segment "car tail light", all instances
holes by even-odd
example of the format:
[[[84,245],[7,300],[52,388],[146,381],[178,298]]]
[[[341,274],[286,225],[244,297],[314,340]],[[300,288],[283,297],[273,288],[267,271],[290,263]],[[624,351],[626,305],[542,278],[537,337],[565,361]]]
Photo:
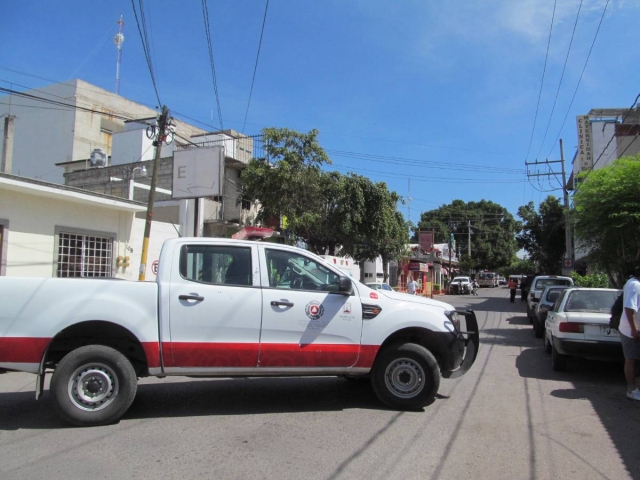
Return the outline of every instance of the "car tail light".
[[[584,324],[580,323],[570,322],[561,322],[563,323],[559,323],[559,332],[574,333],[584,333]]]

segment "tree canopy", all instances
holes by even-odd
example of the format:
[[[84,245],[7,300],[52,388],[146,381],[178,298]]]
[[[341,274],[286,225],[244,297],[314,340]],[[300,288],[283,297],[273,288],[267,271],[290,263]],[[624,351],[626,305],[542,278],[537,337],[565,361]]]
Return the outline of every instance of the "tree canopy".
[[[521,231],[516,236],[518,246],[528,252],[535,265],[535,271],[548,274],[560,274],[562,269],[562,261],[565,251],[565,226],[564,211],[559,199],[553,196],[548,196],[539,206],[537,212],[533,201],[518,208],[518,216],[523,219]]]
[[[606,272],[614,285],[621,286],[634,266],[640,263],[640,155],[633,157],[624,157],[615,161],[609,166],[583,174],[577,178],[582,181],[574,194],[574,215],[577,247],[585,249],[591,259],[602,271]]]
[[[358,261],[372,260],[381,255],[388,260],[399,255],[409,240],[408,227],[396,205],[403,200],[394,192],[390,192],[384,182],[374,183],[368,178],[351,173],[344,175],[337,172],[326,172],[319,167],[331,161],[317,141],[318,130],[313,130],[306,134],[286,129],[270,129],[263,129],[265,149],[270,162],[252,159],[242,174],[243,186],[243,199],[260,203],[256,221],[264,223],[271,218],[286,218],[286,228],[295,238],[303,240],[312,252],[336,254],[336,248],[340,247],[340,254],[347,255]]]
[[[516,251],[515,234],[519,225],[510,213],[501,205],[486,200],[466,202],[458,199],[448,204],[427,212],[423,212],[415,230],[434,231],[435,243],[445,243],[449,241],[449,235],[453,233],[456,246],[462,256],[461,264],[470,269],[478,269],[495,270],[510,265]],[[471,229],[471,256],[468,255],[469,237],[469,229]]]

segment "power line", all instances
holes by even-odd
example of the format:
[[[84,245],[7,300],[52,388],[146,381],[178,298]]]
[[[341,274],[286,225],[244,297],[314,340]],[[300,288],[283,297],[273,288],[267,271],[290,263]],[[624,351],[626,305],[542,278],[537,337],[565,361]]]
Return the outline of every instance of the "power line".
[[[222,131],[224,129],[223,124],[219,94],[213,52],[210,29],[209,16],[207,2],[207,0],[202,0],[202,5],[203,15],[208,52],[215,97],[216,101],[218,117]]]
[[[607,0],[604,8],[596,31],[584,65],[569,106],[566,113],[563,121],[556,137],[552,145],[555,145],[559,138],[567,118],[576,96],[579,87],[585,71],[592,52],[597,38],[607,10],[610,0]],[[547,155],[548,158],[550,156],[553,149],[553,146]]]
[[[536,158],[539,158],[541,152],[544,145],[553,116],[562,83],[571,49],[577,26],[581,10],[583,4],[583,0],[581,0],[576,17],[570,41],[562,71],[558,86],[554,100],[552,108],[542,141],[538,153],[536,154]]]
[[[438,167],[446,167],[452,170],[471,171],[482,171],[495,173],[512,174],[522,174],[524,170],[501,167],[491,167],[485,166],[479,167],[475,165],[458,163],[434,161],[397,157],[345,151],[326,149],[325,151],[333,156],[358,159],[365,159],[371,161],[390,164],[400,164],[420,166],[425,166],[432,165]]]
[[[481,184],[508,183],[520,183],[524,180],[507,180],[485,179],[480,180],[472,178],[444,177],[424,176],[416,175],[412,173],[408,174],[403,174],[392,172],[385,172],[367,169],[358,168],[336,164],[331,165],[343,169],[358,171],[375,173],[396,178],[405,178],[410,177],[412,180],[425,182],[432,181],[452,180],[461,183],[477,183]]]
[[[554,5],[553,9],[551,22],[547,48],[545,58],[543,69],[541,82],[540,87],[533,124],[529,145],[525,159],[526,160],[528,159],[532,144],[536,125],[540,102],[542,90],[543,90],[544,81],[549,52],[555,14],[557,0],[554,0]]]
[[[162,103],[159,96],[151,56],[150,46],[148,42],[148,38],[146,26],[146,19],[144,15],[144,11],[143,0],[138,0],[140,11],[141,9],[140,15],[142,19],[143,27],[141,28],[134,0],[131,0],[134,15],[141,40],[145,57],[158,103],[160,106]]]
[[[242,133],[244,133],[250,105],[252,96],[258,64],[261,48],[266,21],[268,8],[269,4],[269,0],[266,1],[265,9],[262,26],[256,58],[251,86],[244,120],[242,129]]]

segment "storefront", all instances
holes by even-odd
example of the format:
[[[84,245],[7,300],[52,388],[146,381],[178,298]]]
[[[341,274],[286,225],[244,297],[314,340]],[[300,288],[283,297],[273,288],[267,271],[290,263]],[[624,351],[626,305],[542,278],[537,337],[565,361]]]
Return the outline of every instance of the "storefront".
[[[399,273],[399,291],[407,291],[407,284],[410,278],[415,279],[418,284],[417,289],[417,293],[421,295],[430,295],[433,281],[432,276],[432,267],[425,260],[411,259],[405,259],[402,263]]]

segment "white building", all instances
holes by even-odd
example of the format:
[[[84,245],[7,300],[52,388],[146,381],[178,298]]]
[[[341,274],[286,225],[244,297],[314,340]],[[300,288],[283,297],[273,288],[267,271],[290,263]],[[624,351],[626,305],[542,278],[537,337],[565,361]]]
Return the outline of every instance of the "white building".
[[[125,131],[125,119],[153,118],[158,114],[155,110],[83,81],[77,79],[23,92],[31,96],[27,98],[14,94],[2,97],[0,103],[0,116],[11,116],[13,124],[13,150],[11,158],[11,170],[5,172],[20,176],[41,179],[56,183],[63,183],[62,170],[56,167],[54,163],[89,159],[92,151],[96,149],[104,150],[108,156],[112,156],[112,143],[114,134]],[[176,121],[176,133],[185,138],[204,133],[204,130],[180,121]],[[47,101],[66,104],[69,108],[48,103]],[[122,164],[136,160],[123,157]],[[0,143],[0,155],[4,150],[4,145]],[[153,149],[146,153],[153,158]]]
[[[144,214],[147,206],[141,203],[70,187],[0,173],[0,276],[50,277],[114,277],[133,280],[138,278],[145,219],[136,218],[136,214]],[[156,280],[151,265],[158,259],[161,246],[165,239],[178,237],[176,226],[168,223],[153,222],[147,261],[146,280]]]
[[[567,186],[568,190],[574,190],[577,180],[577,175],[582,172],[602,168],[610,164],[615,160],[623,156],[632,156],[640,152],[640,141],[637,141],[640,130],[640,112],[637,106],[635,109],[610,108],[604,109],[593,109],[586,115],[576,116],[577,140],[577,148],[572,164],[572,169]]]

